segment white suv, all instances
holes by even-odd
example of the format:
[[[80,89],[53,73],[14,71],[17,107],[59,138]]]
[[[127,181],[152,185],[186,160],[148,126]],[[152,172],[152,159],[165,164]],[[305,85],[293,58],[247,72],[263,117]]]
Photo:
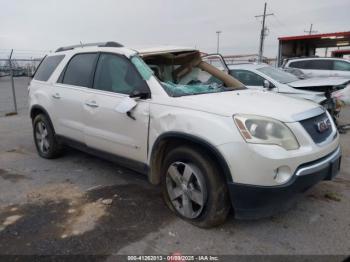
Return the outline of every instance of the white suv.
[[[350,78],[350,61],[344,59],[338,58],[316,58],[313,57],[309,58],[293,58],[288,60],[284,62],[283,68],[296,68],[301,70],[306,76],[313,77],[330,77],[337,76]]]
[[[55,158],[61,153],[62,145],[68,145],[111,160],[148,175],[151,184],[161,184],[167,205],[180,217],[200,227],[208,227],[220,224],[225,220],[232,204],[236,218],[255,218],[270,215],[288,207],[294,195],[305,190],[320,181],[332,179],[339,171],[341,153],[339,143],[339,135],[331,117],[324,109],[315,103],[263,91],[249,90],[231,76],[202,61],[199,51],[185,48],[151,49],[137,52],[113,42],[101,44],[61,48],[44,59],[29,86],[30,114],[33,124],[34,141],[39,155],[45,158]]]

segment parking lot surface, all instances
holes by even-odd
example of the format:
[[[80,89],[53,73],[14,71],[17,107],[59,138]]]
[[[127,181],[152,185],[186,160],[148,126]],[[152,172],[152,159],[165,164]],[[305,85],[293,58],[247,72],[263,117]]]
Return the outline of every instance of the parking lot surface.
[[[243,221],[235,220],[232,214],[224,225],[208,230],[197,228],[179,219],[168,210],[162,200],[159,188],[150,185],[144,176],[106,161],[69,148],[61,158],[54,160],[44,160],[37,155],[33,142],[31,124],[26,107],[26,79],[16,80],[20,112],[18,116],[0,117],[0,254],[38,254],[42,255],[63,254],[170,254],[177,252],[184,254],[250,254],[269,255],[280,254],[323,255],[350,255],[350,132],[340,135],[343,153],[341,174],[333,181],[322,182],[301,196],[290,211],[270,218],[252,221]],[[345,123],[350,123],[350,109],[345,109],[340,120]],[[1,95],[2,113],[12,105]],[[5,79],[0,79],[0,93],[4,85]]]

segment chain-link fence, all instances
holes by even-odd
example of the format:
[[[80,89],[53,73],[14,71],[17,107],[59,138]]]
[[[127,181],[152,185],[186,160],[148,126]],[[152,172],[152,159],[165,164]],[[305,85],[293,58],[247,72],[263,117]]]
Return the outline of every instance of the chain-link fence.
[[[27,106],[28,91],[27,88],[32,76],[40,62],[42,60],[43,54],[37,55],[36,57],[24,58],[19,57],[24,54],[19,51],[16,58],[14,55],[15,53],[12,49],[7,56],[2,55],[0,58],[0,116],[7,115],[16,114],[20,111],[26,110]]]
[[[27,77],[13,77],[14,87],[14,93],[12,87],[12,82],[10,76],[5,76],[0,78],[0,116],[15,114],[22,111],[26,110],[27,106],[28,90],[27,91],[28,84],[31,78]]]

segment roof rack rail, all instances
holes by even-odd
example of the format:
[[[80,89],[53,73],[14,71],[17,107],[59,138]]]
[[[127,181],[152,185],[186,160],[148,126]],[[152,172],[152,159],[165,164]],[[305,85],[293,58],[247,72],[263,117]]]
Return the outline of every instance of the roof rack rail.
[[[58,48],[55,52],[60,52],[65,51],[72,50],[76,48],[83,47],[97,46],[98,47],[122,47],[124,46],[119,43],[111,41],[107,41],[109,42],[94,43],[90,43],[75,45],[63,47]]]
[[[284,59],[290,60],[297,59],[312,58],[322,58],[322,57],[315,55],[312,55],[308,56],[299,56],[286,58]]]

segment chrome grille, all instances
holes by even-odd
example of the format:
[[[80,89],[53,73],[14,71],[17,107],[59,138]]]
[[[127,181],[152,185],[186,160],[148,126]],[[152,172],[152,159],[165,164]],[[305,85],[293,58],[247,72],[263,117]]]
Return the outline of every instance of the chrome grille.
[[[326,113],[323,113],[323,114],[307,119],[300,121],[301,124],[307,132],[311,137],[315,143],[321,143],[327,139],[332,133],[332,128],[331,121]],[[327,128],[323,125],[327,125],[328,127]]]

